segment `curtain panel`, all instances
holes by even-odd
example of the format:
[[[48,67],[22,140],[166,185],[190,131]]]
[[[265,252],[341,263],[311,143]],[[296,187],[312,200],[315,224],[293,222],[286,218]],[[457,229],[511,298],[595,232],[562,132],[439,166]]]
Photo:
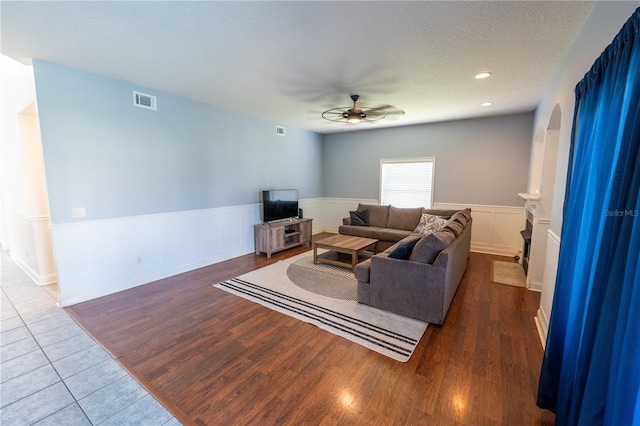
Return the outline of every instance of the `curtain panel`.
[[[640,202],[640,7],[634,13],[575,89],[575,105],[562,225],[560,250],[552,311],[538,389],[538,406],[556,412],[556,425],[640,425]]]

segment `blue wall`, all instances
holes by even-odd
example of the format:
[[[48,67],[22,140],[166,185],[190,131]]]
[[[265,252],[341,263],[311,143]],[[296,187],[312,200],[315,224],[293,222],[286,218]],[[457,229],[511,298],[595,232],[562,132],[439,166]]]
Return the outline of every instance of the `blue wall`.
[[[202,103],[34,59],[38,109],[50,205],[51,222],[55,224],[79,221],[70,214],[73,207],[86,207],[86,220],[93,220],[259,203],[259,189],[272,188],[298,188],[301,198],[321,197],[321,136],[305,130],[289,128],[285,137],[274,134],[276,123],[232,112]],[[157,96],[157,112],[133,106],[133,90]]]
[[[516,194],[527,190],[533,119],[535,115],[528,113],[465,120],[326,135],[323,139],[323,193],[325,197],[379,199],[379,179],[380,159],[388,158],[435,157],[437,162],[434,186],[434,202],[439,203],[522,206],[523,202]]]
[[[435,202],[518,206],[522,204],[516,193],[526,191],[532,131],[533,113],[325,135],[288,127],[286,137],[275,135],[276,123],[225,110],[206,104],[53,64],[35,60],[34,71],[52,224],[251,204],[257,203],[260,188],[299,188],[301,198],[331,197],[377,199],[379,190],[379,159],[424,156],[436,156]],[[133,106],[133,90],[158,96],[158,111],[152,111]],[[72,207],[86,207],[86,219],[71,218]]]

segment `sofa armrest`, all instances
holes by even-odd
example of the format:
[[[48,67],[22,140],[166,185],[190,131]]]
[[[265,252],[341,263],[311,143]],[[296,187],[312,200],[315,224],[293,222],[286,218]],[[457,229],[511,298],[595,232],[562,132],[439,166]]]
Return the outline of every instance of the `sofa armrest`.
[[[371,262],[371,258],[357,264],[354,270],[354,276],[357,281],[362,282],[369,282],[370,278]]]
[[[369,297],[369,304],[376,307],[403,315],[441,325],[446,314],[444,302],[446,273],[446,268],[438,267],[429,264],[407,260],[389,258],[387,253],[380,253],[371,258],[370,281],[368,285]]]
[[[342,219],[343,225],[351,225],[351,219],[350,217],[346,217]]]

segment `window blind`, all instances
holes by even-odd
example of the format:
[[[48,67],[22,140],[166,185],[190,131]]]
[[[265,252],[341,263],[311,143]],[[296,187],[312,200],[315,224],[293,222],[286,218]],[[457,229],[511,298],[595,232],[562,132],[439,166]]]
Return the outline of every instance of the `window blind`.
[[[383,205],[389,204],[398,207],[406,208],[413,207],[420,207],[431,208],[433,192],[434,158],[418,158],[420,159],[381,160],[381,182],[380,186],[381,190],[380,199]]]

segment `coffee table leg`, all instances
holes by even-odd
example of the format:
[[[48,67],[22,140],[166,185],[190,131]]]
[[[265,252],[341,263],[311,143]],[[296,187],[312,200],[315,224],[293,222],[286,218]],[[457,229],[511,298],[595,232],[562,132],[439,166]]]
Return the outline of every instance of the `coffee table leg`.
[[[355,250],[354,249],[351,253],[352,259],[352,263],[351,267],[352,271],[355,271],[355,267],[357,263],[358,257],[358,252]]]
[[[317,244],[315,243],[313,243],[313,263],[316,264],[317,264]]]

